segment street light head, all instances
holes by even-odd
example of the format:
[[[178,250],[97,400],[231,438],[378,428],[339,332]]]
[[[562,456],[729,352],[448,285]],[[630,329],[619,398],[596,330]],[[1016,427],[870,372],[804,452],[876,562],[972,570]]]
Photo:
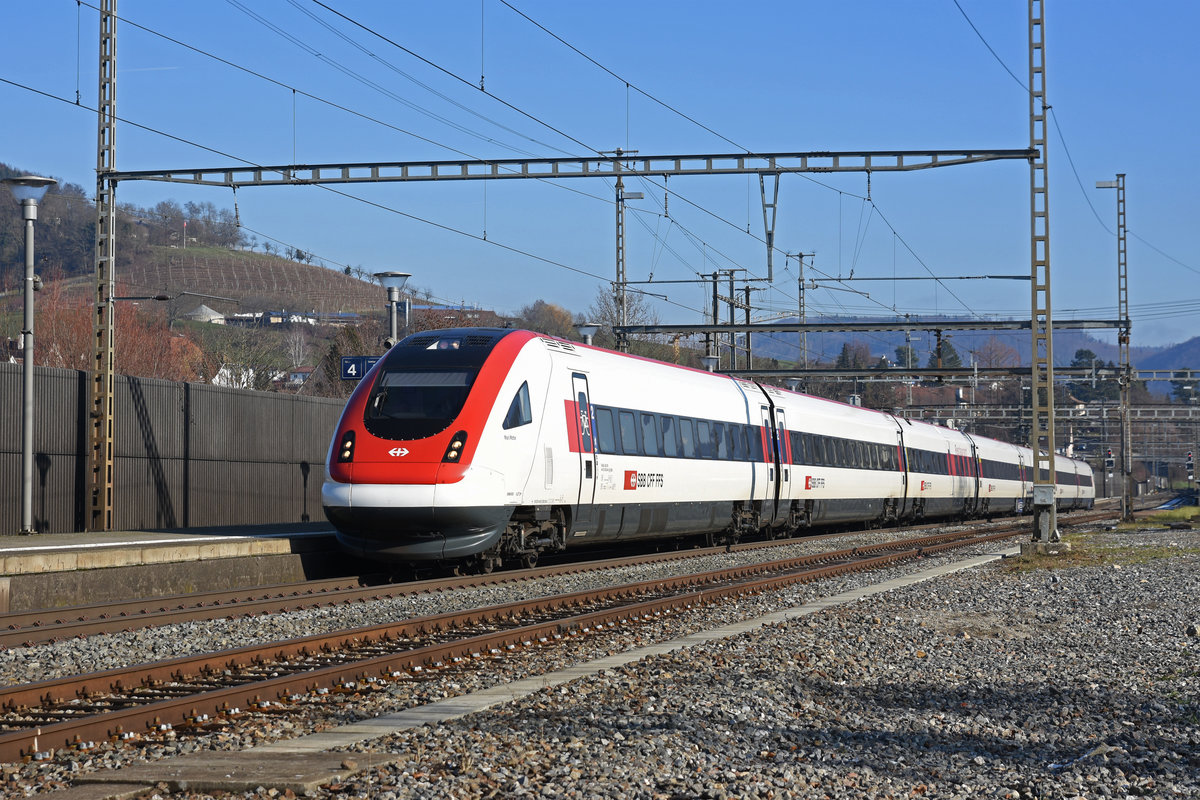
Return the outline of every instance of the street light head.
[[[49,187],[58,184],[55,179],[30,175],[5,178],[3,182],[8,185],[17,201],[22,203],[30,199],[35,203],[40,202]]]
[[[383,287],[390,290],[394,289],[398,291],[402,290],[411,276],[411,273],[396,271],[384,271],[373,274],[378,279]]]
[[[1117,181],[1096,181],[1096,188],[1119,188],[1119,185]]]
[[[593,338],[599,330],[600,324],[586,322],[576,323],[574,327],[586,343],[590,345]]]

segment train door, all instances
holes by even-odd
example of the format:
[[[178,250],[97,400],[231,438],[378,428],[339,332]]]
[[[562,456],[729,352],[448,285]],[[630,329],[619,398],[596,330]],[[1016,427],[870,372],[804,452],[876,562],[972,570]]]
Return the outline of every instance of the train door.
[[[966,459],[966,475],[970,482],[969,501],[968,513],[975,513],[979,510],[980,493],[979,458],[976,444],[970,435],[964,434],[968,442],[969,454]]]
[[[767,404],[760,407],[765,448],[764,459],[767,464],[767,478],[765,486],[765,495],[766,499],[763,512],[763,524],[772,525],[779,515],[780,486],[779,481],[781,465],[780,460],[781,455],[779,445],[777,429],[772,417],[771,409]]]
[[[777,483],[774,496],[789,499],[793,496],[791,486],[791,469],[792,463],[789,433],[784,409],[777,406],[775,410],[775,449],[778,454]]]
[[[903,428],[899,424],[899,420],[893,416],[893,420],[897,423],[897,449],[896,460],[900,475],[900,496],[896,511],[898,518],[903,519],[909,511],[909,468],[903,432]]]
[[[1028,468],[1025,462],[1024,453],[1018,450],[1017,459],[1018,463],[1019,495],[1015,503],[1015,511],[1019,514],[1024,513],[1026,502],[1026,497],[1030,495],[1032,490],[1028,477]]]
[[[578,506],[591,506],[593,502],[596,478],[595,454],[591,405],[587,377],[581,373],[572,373],[573,392],[576,410],[575,419],[576,433],[579,443],[579,471],[580,479],[578,495]]]

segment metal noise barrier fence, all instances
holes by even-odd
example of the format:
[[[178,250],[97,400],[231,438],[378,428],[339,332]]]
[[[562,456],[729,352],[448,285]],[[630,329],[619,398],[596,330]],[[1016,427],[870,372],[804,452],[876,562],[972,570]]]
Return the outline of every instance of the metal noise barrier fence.
[[[319,494],[325,475],[324,459],[344,401],[117,376],[114,416],[114,529],[126,530],[323,521]],[[35,368],[33,520],[36,530],[45,533],[86,530],[89,513],[89,373],[71,369]],[[22,377],[19,364],[0,363],[0,535],[17,533],[21,527],[22,457],[21,447]]]

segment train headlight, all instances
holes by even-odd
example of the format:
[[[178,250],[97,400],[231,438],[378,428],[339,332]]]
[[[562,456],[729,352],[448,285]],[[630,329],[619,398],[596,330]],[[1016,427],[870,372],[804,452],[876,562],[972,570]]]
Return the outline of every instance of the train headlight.
[[[348,463],[353,461],[353,457],[355,438],[355,431],[349,430],[343,436],[338,449],[337,463]]]
[[[443,462],[447,462],[454,463],[460,460],[467,438],[466,430],[455,433],[443,457]]]

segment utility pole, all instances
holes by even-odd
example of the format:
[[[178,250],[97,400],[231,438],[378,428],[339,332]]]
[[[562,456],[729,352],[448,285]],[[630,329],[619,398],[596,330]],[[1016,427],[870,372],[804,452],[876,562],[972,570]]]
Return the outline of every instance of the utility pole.
[[[613,152],[617,158],[612,164],[617,177],[615,188],[616,197],[615,201],[616,253],[615,303],[620,329],[617,334],[617,349],[622,352],[629,352],[629,341],[624,329],[628,322],[625,214],[625,201],[631,199],[643,199],[643,192],[625,192],[621,172],[622,166],[621,157],[629,153],[634,153],[638,151],[625,151],[619,148]]]
[[[1047,151],[1048,141],[1046,119],[1049,107],[1046,102],[1043,0],[1029,0],[1029,69],[1030,149],[1036,153],[1030,160],[1031,266],[1031,313],[1032,345],[1031,394],[1032,418],[1030,445],[1033,452],[1033,543],[1039,552],[1051,552],[1049,545],[1060,540],[1056,517],[1055,423],[1054,393],[1053,326],[1051,306],[1049,206]]]
[[[1132,368],[1130,357],[1130,323],[1128,300],[1128,282],[1126,237],[1125,173],[1118,173],[1115,181],[1097,181],[1096,188],[1113,188],[1117,190],[1118,296],[1119,316],[1122,326],[1118,333],[1120,360],[1119,367],[1120,405],[1122,444],[1122,488],[1121,521],[1133,521],[1132,438],[1130,415]]]
[[[115,169],[117,10],[117,0],[101,0],[100,29],[97,174],[97,225],[95,235],[94,355],[91,392],[90,481],[90,530],[106,531],[113,529],[114,487],[114,434],[115,378],[114,329],[116,180],[109,175]]]

